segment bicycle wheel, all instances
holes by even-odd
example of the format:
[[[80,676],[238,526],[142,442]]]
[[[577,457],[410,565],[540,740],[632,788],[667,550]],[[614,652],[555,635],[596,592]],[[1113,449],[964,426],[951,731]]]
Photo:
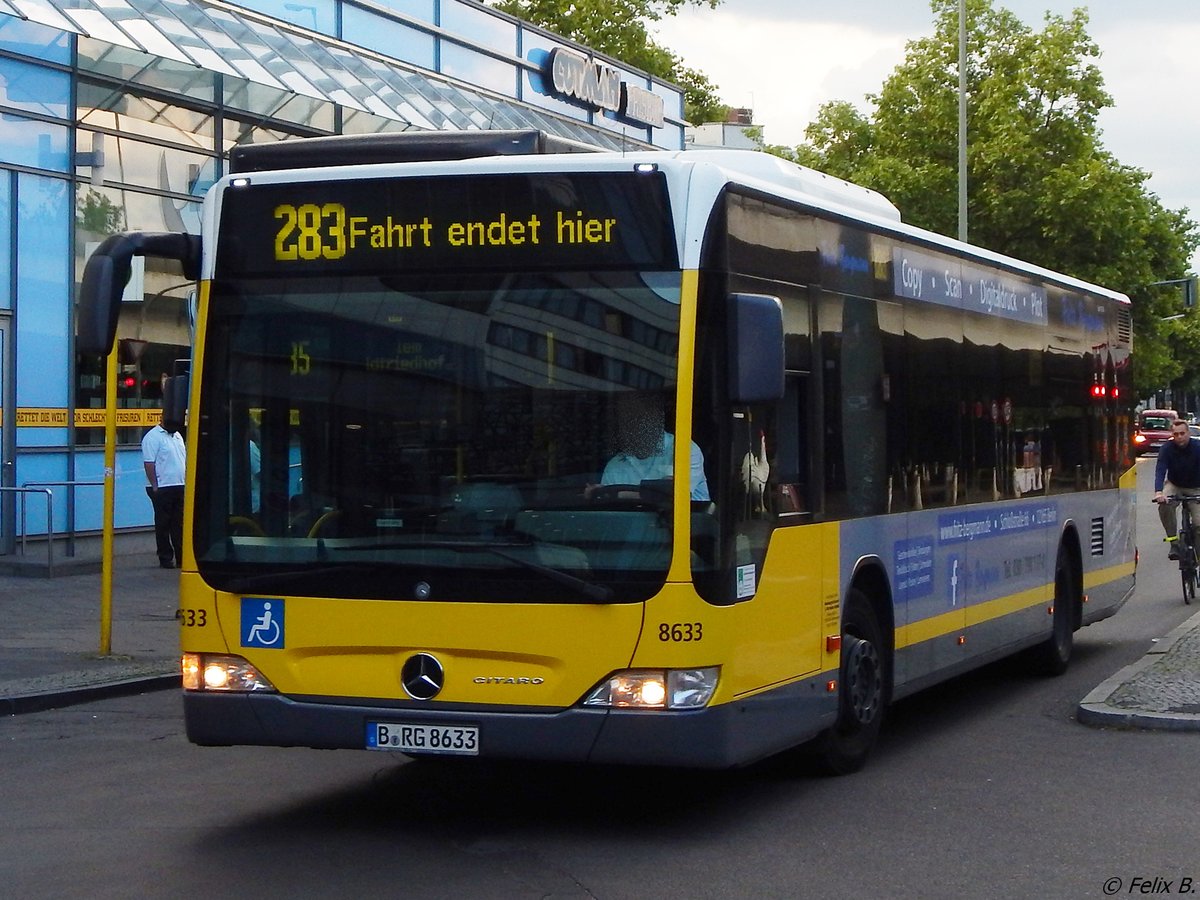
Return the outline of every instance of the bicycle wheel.
[[[1183,552],[1180,565],[1184,605],[1190,605],[1195,596],[1197,582],[1200,577],[1200,572],[1197,567],[1196,553],[1194,547],[1186,546]]]

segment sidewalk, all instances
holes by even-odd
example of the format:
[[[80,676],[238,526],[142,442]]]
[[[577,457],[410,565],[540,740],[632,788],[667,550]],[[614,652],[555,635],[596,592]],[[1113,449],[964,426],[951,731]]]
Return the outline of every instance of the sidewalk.
[[[1079,721],[1087,725],[1173,730],[1200,730],[1200,613],[1197,613],[1155,644],[1141,660],[1119,671],[1088,694],[1079,705],[1076,715]]]
[[[74,558],[56,555],[54,578],[0,574],[0,716],[59,707],[106,697],[179,686],[177,604],[178,571],[159,568],[152,533],[117,535],[113,577],[111,655],[100,657],[100,540],[80,540]],[[1125,668],[1090,692],[1077,707],[1078,720],[1088,725],[1176,730],[1200,730],[1200,616],[1199,612],[1151,648],[1142,660]]]
[[[0,716],[58,707],[108,696],[179,686],[177,604],[178,571],[159,568],[152,533],[118,534],[114,553],[110,655],[101,657],[99,538],[79,539],[73,559],[64,555],[61,540],[55,550],[53,578],[35,577],[36,565],[23,574],[0,574]],[[45,547],[31,548],[30,558],[40,551],[44,563]]]

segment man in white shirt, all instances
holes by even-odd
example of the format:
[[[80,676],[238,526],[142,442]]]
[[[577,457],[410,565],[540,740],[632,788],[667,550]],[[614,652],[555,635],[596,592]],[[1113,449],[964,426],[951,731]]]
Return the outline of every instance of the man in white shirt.
[[[162,568],[178,568],[182,563],[182,537],[185,463],[186,459],[185,444],[177,422],[165,420],[146,433],[141,443],[143,460],[148,483],[147,491],[153,504],[157,555]]]
[[[665,409],[661,398],[654,395],[629,394],[620,396],[617,403],[619,451],[607,463],[601,477],[600,485],[639,485],[643,482],[672,478],[674,471],[674,435],[665,431]],[[693,501],[706,501],[710,499],[704,469],[703,455],[699,447],[691,441],[689,475],[690,496]]]

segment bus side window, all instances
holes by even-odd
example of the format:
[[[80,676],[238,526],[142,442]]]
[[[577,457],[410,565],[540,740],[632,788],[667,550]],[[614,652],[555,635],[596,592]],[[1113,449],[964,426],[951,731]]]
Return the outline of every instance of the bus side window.
[[[776,433],[777,445],[775,455],[777,470],[771,479],[775,490],[775,509],[782,518],[810,511],[806,495],[806,474],[808,470],[808,457],[805,433],[807,426],[807,402],[808,380],[806,375],[790,372],[786,376],[784,399],[779,409]]]
[[[777,442],[778,431],[774,406],[756,405],[741,412],[734,412],[733,442],[736,470],[734,478],[735,491],[740,493],[740,505],[735,515],[741,522],[772,520],[776,511],[773,486],[778,480]]]

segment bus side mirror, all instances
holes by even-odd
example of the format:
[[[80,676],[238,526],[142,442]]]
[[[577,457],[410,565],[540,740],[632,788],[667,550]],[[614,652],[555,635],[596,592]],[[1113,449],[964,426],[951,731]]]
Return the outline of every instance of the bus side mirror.
[[[729,396],[734,405],[778,401],[784,398],[785,381],[784,328],[781,302],[776,296],[736,293],[729,295],[727,309],[728,360],[729,364],[728,378]]]
[[[153,234],[133,232],[111,235],[105,239],[87,261],[80,286],[76,346],[77,352],[107,354],[112,350],[117,327],[122,294],[130,276],[132,256],[152,256],[178,260],[182,265],[184,277],[192,281],[199,277],[201,253],[201,245],[199,236],[179,233],[165,233]]]

